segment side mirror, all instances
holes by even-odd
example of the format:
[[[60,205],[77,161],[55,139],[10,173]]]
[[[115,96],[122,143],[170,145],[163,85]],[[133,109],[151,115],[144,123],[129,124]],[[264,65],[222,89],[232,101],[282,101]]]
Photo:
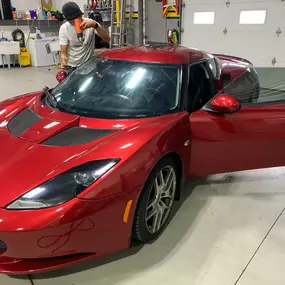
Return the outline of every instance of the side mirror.
[[[240,110],[241,106],[240,102],[234,97],[227,94],[221,94],[217,96],[210,102],[210,109],[215,112],[222,113],[232,113],[236,112]]]
[[[67,78],[67,73],[65,71],[61,71],[57,73],[56,78],[59,83],[60,83]]]

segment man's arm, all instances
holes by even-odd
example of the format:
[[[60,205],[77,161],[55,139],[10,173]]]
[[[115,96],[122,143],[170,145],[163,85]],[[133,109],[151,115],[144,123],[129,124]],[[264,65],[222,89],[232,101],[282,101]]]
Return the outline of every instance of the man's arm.
[[[94,28],[96,32],[96,34],[100,37],[107,43],[111,42],[110,41],[110,38],[109,33],[102,28],[95,20],[89,19],[84,19],[81,25],[82,28],[85,29],[90,28]]]
[[[110,38],[109,33],[106,32],[105,29],[104,29],[100,26],[99,25],[96,29],[96,34],[100,37],[107,43],[111,42],[110,41]]]
[[[66,68],[68,65],[68,45],[60,45],[61,51],[61,68]]]
[[[61,68],[64,68],[68,66],[68,44],[69,44],[68,40],[66,36],[66,32],[63,27],[62,25],[59,32],[59,38],[60,46],[61,52],[60,50],[61,62]]]

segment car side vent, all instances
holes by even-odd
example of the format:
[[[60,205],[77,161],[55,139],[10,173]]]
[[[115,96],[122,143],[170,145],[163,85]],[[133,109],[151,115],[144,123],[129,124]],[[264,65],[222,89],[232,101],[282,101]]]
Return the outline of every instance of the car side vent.
[[[76,145],[88,143],[104,137],[116,132],[118,131],[116,130],[102,129],[96,129],[77,127],[72,127],[52,137],[41,143],[42,145],[53,146],[74,146]]]
[[[8,124],[7,127],[11,134],[18,137],[19,136],[27,130],[33,125],[35,124],[43,118],[41,117],[35,113],[32,109],[29,108],[24,110],[11,119]]]

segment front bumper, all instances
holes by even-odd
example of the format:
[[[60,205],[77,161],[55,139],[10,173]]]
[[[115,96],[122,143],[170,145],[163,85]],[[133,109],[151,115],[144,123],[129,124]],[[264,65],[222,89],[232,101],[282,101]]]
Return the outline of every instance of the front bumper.
[[[74,199],[60,206],[42,210],[24,211],[13,211],[0,209],[0,240],[4,242],[7,246],[7,250],[4,254],[0,255],[0,273],[17,274],[33,273],[57,269],[88,258],[102,256],[122,250],[129,246],[131,236],[133,216],[139,189],[136,190],[100,200],[86,200]],[[132,206],[127,224],[123,219],[126,206],[129,200],[133,200]]]
[[[0,258],[0,273],[12,275],[33,274],[57,269],[72,265],[81,261],[87,260],[98,256],[95,254],[79,254],[76,255],[52,258],[36,259],[22,259],[4,258],[6,257]]]

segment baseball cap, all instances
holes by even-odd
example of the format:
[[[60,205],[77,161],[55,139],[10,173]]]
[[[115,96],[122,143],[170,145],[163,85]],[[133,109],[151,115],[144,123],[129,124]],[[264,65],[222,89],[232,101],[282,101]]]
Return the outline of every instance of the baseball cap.
[[[83,14],[77,3],[73,2],[68,2],[64,4],[62,8],[62,12],[64,15],[67,21],[71,21],[79,17]]]

